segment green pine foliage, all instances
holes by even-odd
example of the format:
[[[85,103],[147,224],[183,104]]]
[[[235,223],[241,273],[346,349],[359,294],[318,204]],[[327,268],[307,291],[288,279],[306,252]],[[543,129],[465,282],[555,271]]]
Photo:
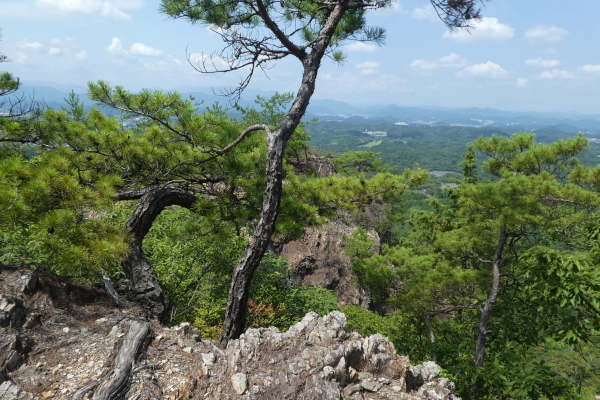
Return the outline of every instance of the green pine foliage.
[[[398,313],[383,315],[377,313],[356,305],[346,305],[340,309],[346,315],[348,323],[348,329],[359,333],[364,337],[378,333],[390,339],[394,345],[397,353],[405,355],[410,354],[411,363],[418,363],[431,360],[431,354],[428,347],[428,340],[423,334],[420,322],[409,315]]]
[[[292,278],[292,272],[284,259],[268,253],[261,263],[251,287],[248,327],[273,326],[286,331],[290,326],[299,321],[309,312],[315,312],[322,316],[339,309],[338,302],[333,291],[320,287],[307,287],[294,284]]]
[[[105,223],[103,216],[111,205],[109,197],[112,192],[111,188],[115,181],[112,177],[104,176],[93,185],[88,186],[80,185],[77,173],[61,156],[53,153],[45,153],[34,157],[13,156],[0,160],[0,185],[5,189],[0,196],[0,223],[3,227],[0,241],[4,250],[0,259],[4,263],[32,262],[52,266],[58,273],[80,277],[88,277],[101,269],[115,270],[126,249],[122,228]]]
[[[581,166],[575,157],[587,147],[587,141],[581,136],[546,144],[537,144],[532,134],[517,134],[510,138],[496,136],[476,139],[464,162],[465,177],[456,188],[449,189],[449,201],[429,200],[430,208],[413,211],[398,246],[383,246],[380,253],[369,252],[370,243],[359,230],[348,242],[347,252],[354,256],[353,266],[360,284],[373,293],[375,301],[386,301],[405,317],[418,321],[422,334],[430,343],[415,340],[416,354],[427,354],[438,361],[454,377],[462,397],[472,396],[471,387],[478,387],[478,397],[488,399],[509,398],[563,399],[576,398],[587,390],[582,383],[577,387],[575,373],[562,372],[557,363],[549,363],[539,357],[534,360],[526,355],[538,347],[551,343],[560,348],[588,348],[600,331],[600,311],[597,295],[600,289],[600,277],[597,270],[598,207],[600,199],[596,190],[596,169]],[[484,367],[476,367],[473,363],[475,330],[492,282],[491,260],[498,256],[498,239],[500,232],[506,232],[509,238],[502,254],[499,297],[493,306],[488,331]],[[476,153],[484,157],[483,164],[476,162]]]
[[[351,152],[342,153],[339,157],[334,158],[333,162],[339,173],[346,175],[360,175],[361,173],[368,174],[373,174],[379,172],[390,172],[390,167],[383,165],[381,158],[376,157],[381,154],[367,151],[353,151]]]

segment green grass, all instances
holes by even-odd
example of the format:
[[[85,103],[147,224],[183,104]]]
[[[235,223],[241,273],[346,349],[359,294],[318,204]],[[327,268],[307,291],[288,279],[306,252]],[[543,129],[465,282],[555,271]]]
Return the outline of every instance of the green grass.
[[[374,141],[367,143],[363,145],[357,146],[358,147],[364,147],[368,148],[377,146],[381,144],[382,142],[382,140],[378,140],[380,141]]]

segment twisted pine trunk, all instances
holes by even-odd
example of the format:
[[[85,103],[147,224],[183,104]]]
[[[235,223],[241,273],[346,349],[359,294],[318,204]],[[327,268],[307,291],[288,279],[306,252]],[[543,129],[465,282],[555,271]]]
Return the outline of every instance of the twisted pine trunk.
[[[311,97],[314,93],[317,76],[321,61],[328,47],[335,30],[347,10],[348,4],[340,1],[331,12],[326,23],[322,29],[317,43],[309,54],[297,48],[295,55],[302,61],[303,69],[302,82],[293,104],[279,127],[267,136],[267,164],[265,180],[266,185],[259,222],[256,227],[251,239],[234,271],[229,292],[223,330],[218,343],[223,347],[227,346],[229,340],[239,338],[245,327],[247,315],[247,305],[251,283],[255,272],[267,248],[271,236],[274,230],[278,214],[282,191],[283,173],[283,161],[285,149],[288,142],[305,113]],[[271,20],[265,15],[265,20]]]
[[[154,269],[145,256],[142,246],[145,237],[158,215],[168,206],[177,205],[190,209],[196,201],[196,196],[182,189],[165,187],[149,188],[140,198],[137,206],[132,215],[127,222],[126,229],[131,236],[129,253],[121,263],[128,279],[132,282],[135,302],[139,304],[154,318],[161,319],[165,310],[165,298]]]

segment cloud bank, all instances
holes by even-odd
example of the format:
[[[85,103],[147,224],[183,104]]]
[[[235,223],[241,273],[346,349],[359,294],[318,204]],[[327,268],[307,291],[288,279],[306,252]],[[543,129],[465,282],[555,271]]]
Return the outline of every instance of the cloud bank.
[[[497,18],[484,17],[479,21],[473,24],[473,29],[462,29],[454,31],[448,30],[443,35],[444,38],[451,39],[463,42],[486,41],[502,41],[510,39],[514,36],[514,29],[508,25],[499,22]]]

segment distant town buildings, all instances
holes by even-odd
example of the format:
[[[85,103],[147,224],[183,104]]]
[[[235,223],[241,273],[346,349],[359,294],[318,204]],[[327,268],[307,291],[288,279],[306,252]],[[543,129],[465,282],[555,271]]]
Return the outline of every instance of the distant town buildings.
[[[385,137],[387,136],[387,132],[383,131],[368,131],[366,128],[365,131],[362,133],[375,137]]]

